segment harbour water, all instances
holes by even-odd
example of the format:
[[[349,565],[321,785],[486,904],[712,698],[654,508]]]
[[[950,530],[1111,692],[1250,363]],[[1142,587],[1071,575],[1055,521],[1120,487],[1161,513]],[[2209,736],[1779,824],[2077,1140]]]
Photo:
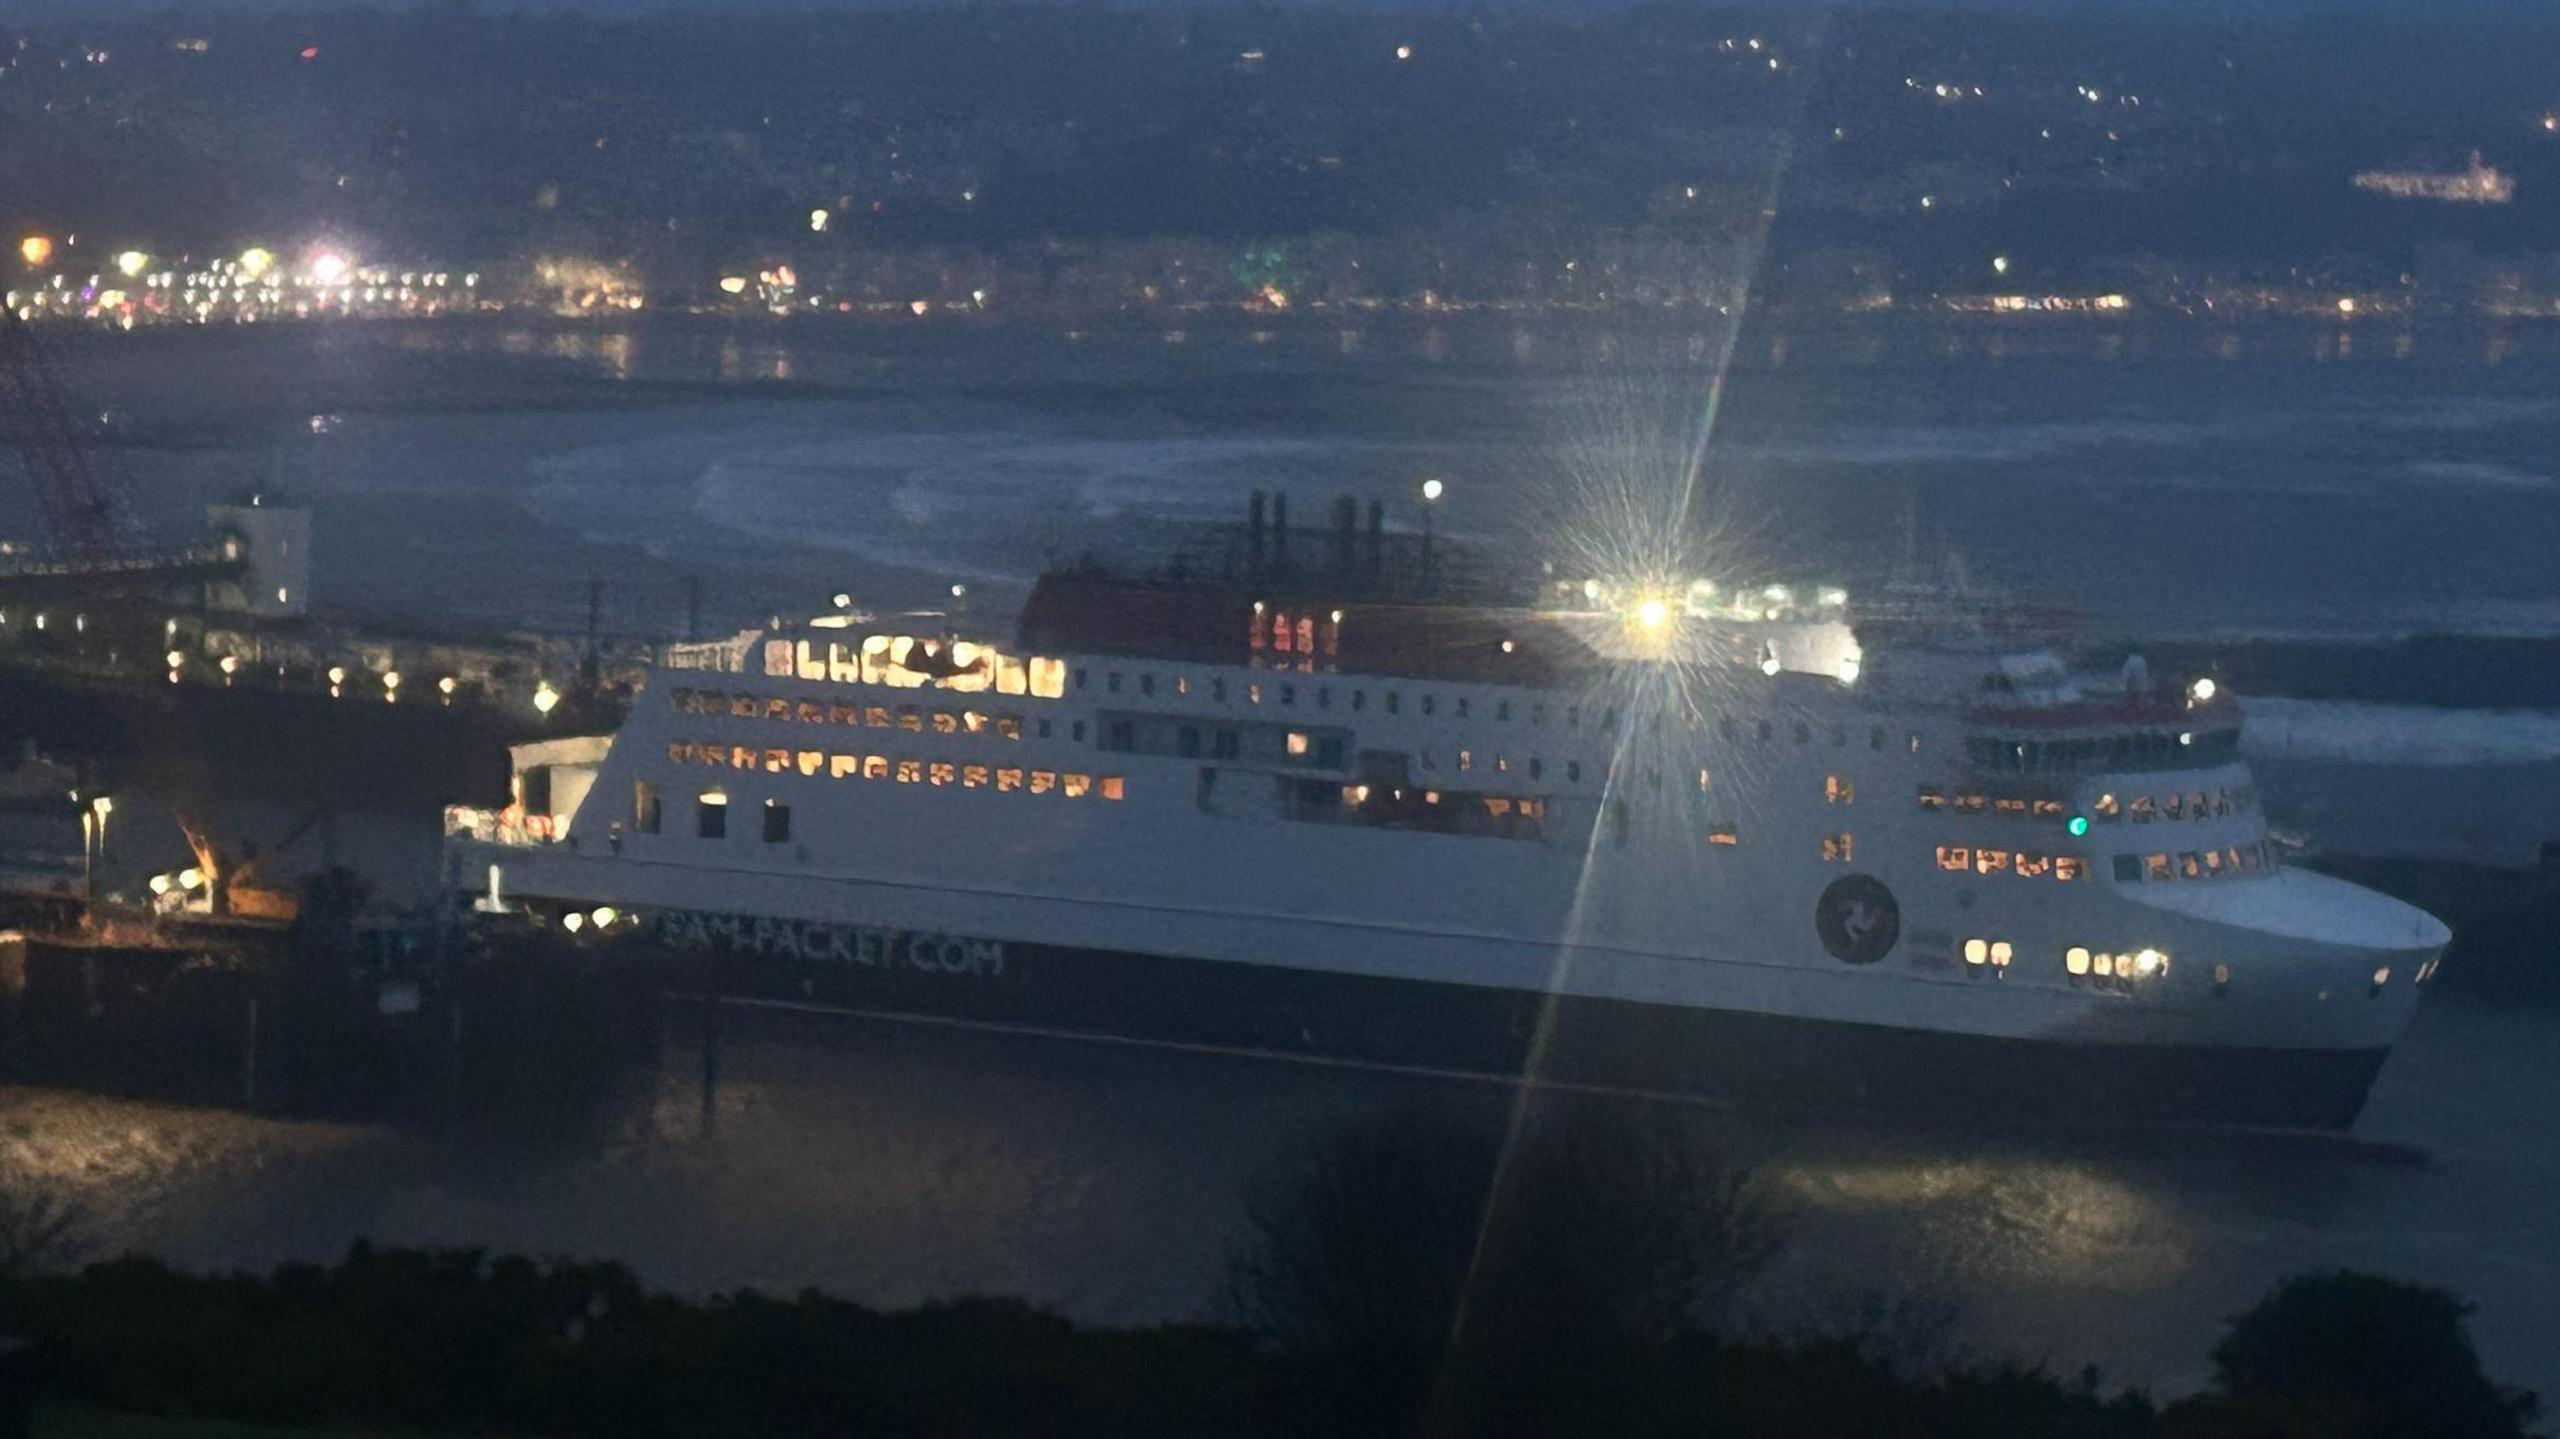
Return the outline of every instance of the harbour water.
[[[575,628],[591,575],[605,582],[608,627],[663,634],[680,625],[690,578],[715,629],[851,592],[884,609],[936,601],[958,582],[991,614],[1052,556],[1236,512],[1247,489],[1291,489],[1313,520],[1333,492],[1404,496],[1426,474],[1448,479],[1443,532],[1516,546],[1584,476],[1664,468],[1708,403],[1716,337],[1493,323],[1016,336],[662,320],[622,329],[482,324],[130,336],[71,349],[82,394],[113,397],[113,456],[159,515],[247,487],[301,492],[317,504],[317,587],[331,601],[383,611]],[[1463,1106],[1503,1097],[1451,1081],[863,1022],[732,1042],[715,1122],[705,1125],[686,1039],[596,1117],[425,1134],[265,1120],[56,1093],[0,1090],[0,1172],[66,1185],[90,1207],[100,1242],[212,1268],[332,1254],[354,1237],[623,1258],[653,1282],[689,1290],[816,1285],[882,1304],[992,1290],[1112,1322],[1199,1314],[1254,1192],[1333,1126],[1423,1092]],[[2434,631],[2560,635],[2560,334],[2321,330],[2257,333],[1952,331],[1754,339],[1726,379],[1716,414],[1710,512],[1737,575],[1849,579],[1896,563],[1914,513],[1935,556],[1954,535],[1977,583],[2128,631],[2375,636]],[[2174,1389],[2200,1383],[2219,1324],[2282,1274],[2345,1264],[2442,1284],[2469,1296],[2491,1372],[2560,1394],[2560,1150],[2538,1120],[2560,1106],[2560,1012],[2494,1007],[2444,994],[2387,1069],[2353,1146],[2156,1134],[2038,1142],[1858,1124],[1776,1127],[1730,1111],[1683,1111],[1698,1143],[1759,1168],[1796,1226],[1771,1323],[1822,1323],[1878,1290],[1946,1304],[1967,1347]],[[2439,726],[2381,718],[2404,807],[2382,816],[2303,795],[2300,811],[2454,834],[2484,802],[2528,806],[2560,776],[2546,716],[2472,715]],[[2321,713],[2283,715],[2319,786],[2356,786],[2359,742],[2316,744]],[[1997,1105],[1998,1095],[1948,1095],[1950,1121]]]

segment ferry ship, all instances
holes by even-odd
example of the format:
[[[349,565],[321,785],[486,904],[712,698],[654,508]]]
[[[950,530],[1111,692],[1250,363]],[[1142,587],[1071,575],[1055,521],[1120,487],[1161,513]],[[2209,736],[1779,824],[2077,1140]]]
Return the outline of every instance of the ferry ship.
[[[2438,964],[2448,930],[2421,909],[2282,861],[2238,747],[2240,711],[2209,677],[2155,683],[2138,657],[2080,674],[2051,651],[1910,613],[1853,623],[1844,593],[1542,578],[1523,603],[1438,602],[1389,584],[1373,511],[1366,574],[1346,523],[1336,561],[1312,573],[1267,561],[1262,527],[1241,579],[1058,569],[1036,584],[1009,642],[966,635],[944,615],[880,620],[849,608],[664,652],[618,732],[519,746],[510,805],[448,814],[450,866],[486,924],[532,926],[564,943],[678,954],[723,986],[851,1006],[1120,1036],[1250,1046],[1800,1107],[1852,1106],[1998,1121],[2013,1117],[2335,1129],[2349,1127]]]

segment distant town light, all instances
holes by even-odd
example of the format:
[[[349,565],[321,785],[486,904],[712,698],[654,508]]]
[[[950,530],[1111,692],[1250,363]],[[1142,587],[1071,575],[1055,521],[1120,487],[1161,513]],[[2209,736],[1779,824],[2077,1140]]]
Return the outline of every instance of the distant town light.
[[[2351,315],[2355,313],[2357,308],[2356,302],[2353,297],[2341,296],[2336,303],[2336,308],[2341,315]]]
[[[1991,267],[1996,275],[2005,275],[2010,267],[2010,259],[2005,255],[1995,255],[1991,261]]]
[[[832,217],[830,211],[824,208],[814,208],[809,215],[809,228],[814,233],[825,233]]]
[[[273,252],[262,247],[252,247],[241,254],[238,259],[239,268],[251,281],[262,278],[272,269],[275,259]]]
[[[115,263],[119,272],[129,279],[140,277],[148,267],[150,258],[146,253],[136,250],[121,252],[116,258]]]
[[[313,278],[322,285],[335,286],[344,281],[351,272],[352,266],[346,258],[333,252],[322,252],[314,257],[310,263],[310,272]]]
[[[533,699],[533,704],[538,713],[547,715],[556,707],[560,699],[560,693],[546,680],[538,683]]]
[[[2211,677],[2199,677],[2191,686],[2190,693],[2193,700],[2198,704],[2210,702],[2219,690],[2216,683]]]
[[[746,277],[737,275],[723,276],[719,282],[719,287],[723,293],[734,296],[743,293],[750,283]]]
[[[32,268],[40,268],[49,262],[55,251],[54,241],[44,235],[29,235],[20,241],[19,252],[26,265]]]
[[[1420,487],[1421,498],[1428,503],[1435,503],[1441,499],[1445,492],[1445,485],[1441,479],[1435,477],[1426,479]]]
[[[1395,58],[1400,61],[1407,61],[1412,57],[1413,51],[1411,44],[1399,44],[1395,49]]]

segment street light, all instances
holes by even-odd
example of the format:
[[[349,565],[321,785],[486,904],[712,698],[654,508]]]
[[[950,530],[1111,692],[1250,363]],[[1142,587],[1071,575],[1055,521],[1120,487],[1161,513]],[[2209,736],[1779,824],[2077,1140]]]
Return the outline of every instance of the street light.
[[[81,814],[84,844],[83,886],[84,900],[95,901],[94,875],[105,856],[108,820],[114,809],[112,797],[99,795],[92,798]]]

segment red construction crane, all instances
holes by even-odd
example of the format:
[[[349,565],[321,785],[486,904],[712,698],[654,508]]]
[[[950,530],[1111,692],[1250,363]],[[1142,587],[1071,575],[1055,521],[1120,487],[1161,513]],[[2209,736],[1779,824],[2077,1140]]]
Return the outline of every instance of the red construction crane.
[[[59,558],[100,561],[115,554],[122,545],[124,510],[112,485],[92,468],[31,328],[12,313],[0,308],[0,438],[21,453],[34,487],[46,542]]]

